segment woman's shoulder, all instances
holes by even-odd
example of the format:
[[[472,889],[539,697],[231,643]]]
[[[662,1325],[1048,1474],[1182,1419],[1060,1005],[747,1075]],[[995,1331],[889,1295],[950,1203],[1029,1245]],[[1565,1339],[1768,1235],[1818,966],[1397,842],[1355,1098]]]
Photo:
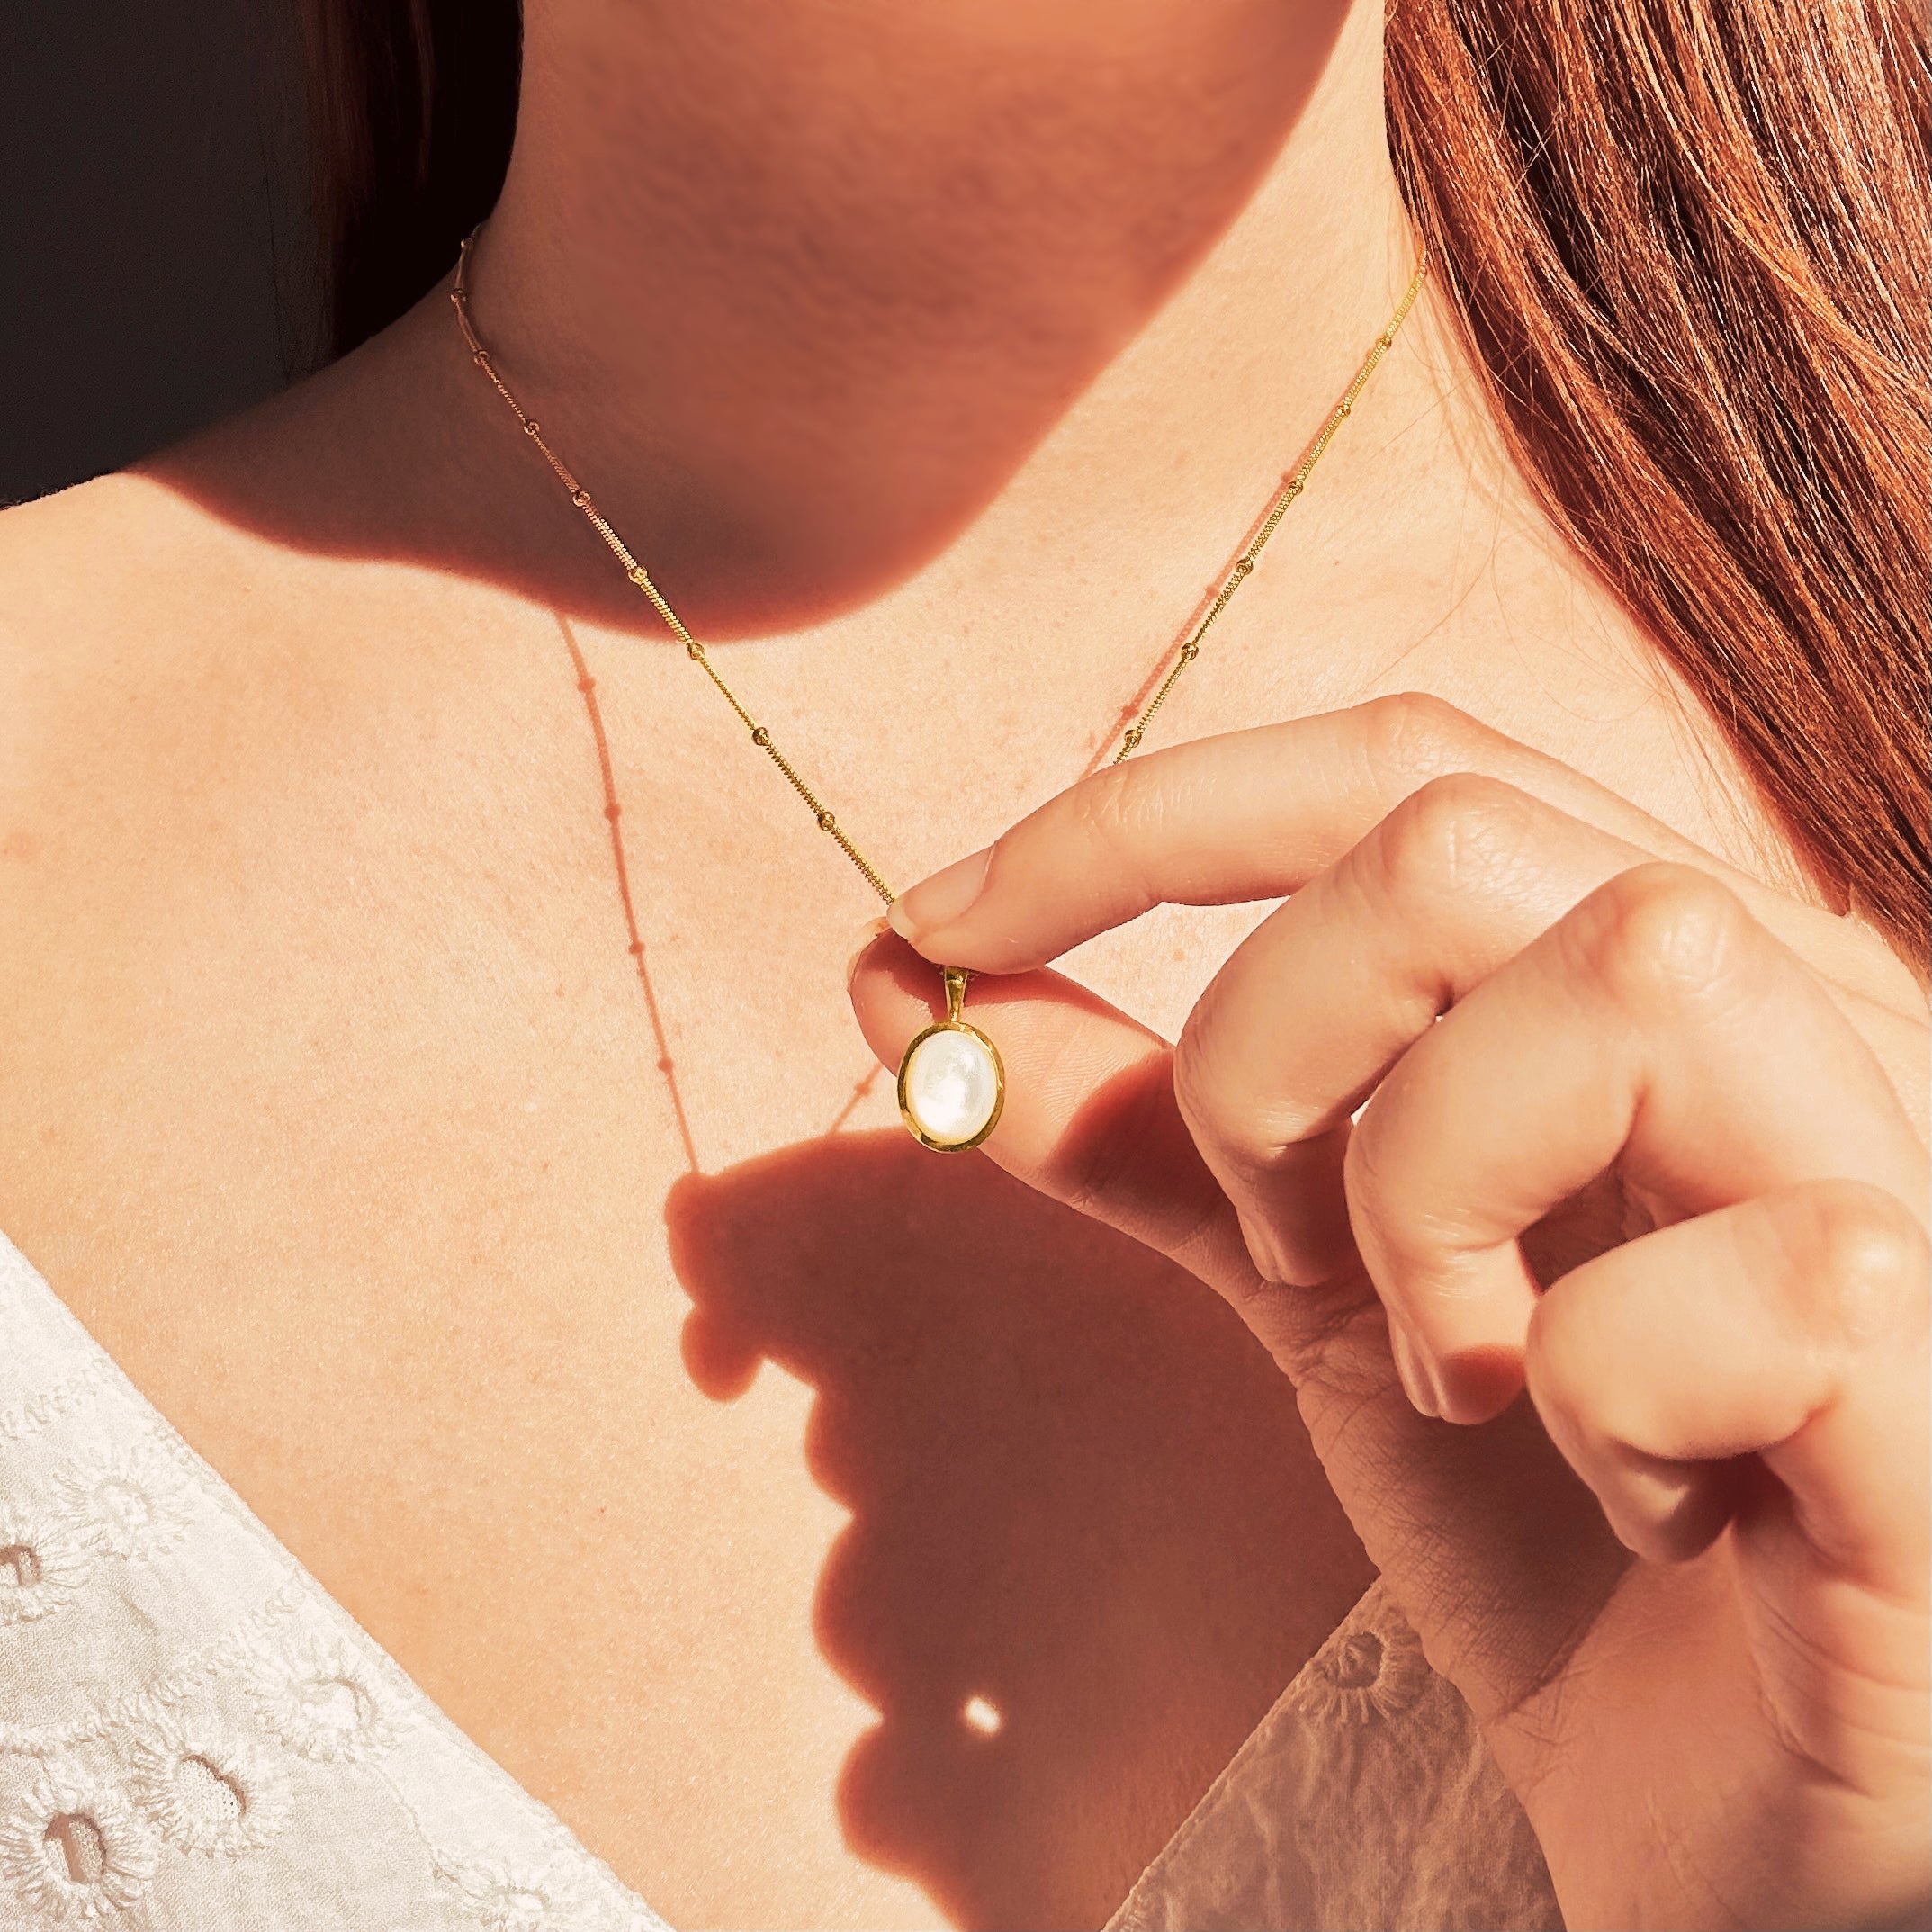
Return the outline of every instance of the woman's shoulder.
[[[88,763],[87,745],[124,749],[129,732],[153,723],[143,697],[179,676],[182,665],[213,637],[231,631],[247,598],[250,573],[245,540],[219,518],[150,475],[125,470],[0,511],[0,776],[16,800],[22,786],[58,778],[62,767]]]
[[[153,710],[142,693],[193,608],[192,584],[206,573],[205,544],[196,542],[190,517],[151,483],[116,473],[0,512],[0,930],[17,956],[22,921],[51,876],[48,863],[63,845],[77,840],[91,869],[112,866],[114,848],[93,838],[117,790],[139,790],[147,759],[134,752],[137,739],[154,725]]]
[[[281,398],[144,463],[0,511],[0,852],[23,813],[53,813],[74,837],[98,827],[121,832],[121,815],[133,810],[157,834],[169,817],[239,759],[304,691],[384,675],[380,641],[400,634],[426,639],[436,625],[427,587],[411,573],[297,539],[247,512],[269,466],[299,467],[305,437],[316,433],[299,400]],[[112,865],[112,850],[91,853],[94,863]]]
[[[206,512],[149,477],[130,472],[112,474],[0,512],[0,934],[17,948],[26,922],[73,912],[78,887],[100,903],[126,868],[150,862],[192,790],[192,770],[221,735],[223,662],[247,653],[251,573],[244,545]],[[54,935],[49,929],[31,947],[42,957]]]
[[[114,472],[0,510],[0,671],[9,696],[25,700],[33,687],[92,640],[134,616],[138,583],[146,579],[150,596],[166,597],[171,579],[192,568],[195,521],[177,499],[134,471]],[[13,706],[0,705],[0,718],[15,717]]]
[[[413,366],[377,344],[125,469],[0,511],[0,761],[70,722],[76,705],[89,732],[159,721],[182,707],[145,705],[148,696],[212,700],[224,680],[238,687],[265,661],[301,673],[304,648],[326,650],[343,635],[342,612],[421,622],[428,574],[391,568],[408,551],[373,539],[365,525],[393,470]],[[366,522],[346,526],[344,504],[360,505]]]
[[[336,599],[318,576],[328,561],[275,545],[230,522],[156,474],[139,470],[112,474],[0,513],[0,1227],[20,1237],[65,1225],[112,1175],[100,1137],[133,1114],[130,1089],[165,1081],[175,1110],[195,1076],[190,1056],[168,1039],[222,996],[210,964],[244,938],[274,875],[301,849],[301,824],[264,826],[263,795],[302,791],[328,768],[334,741],[301,728]],[[149,1137],[137,1157],[152,1158],[166,1142]]]

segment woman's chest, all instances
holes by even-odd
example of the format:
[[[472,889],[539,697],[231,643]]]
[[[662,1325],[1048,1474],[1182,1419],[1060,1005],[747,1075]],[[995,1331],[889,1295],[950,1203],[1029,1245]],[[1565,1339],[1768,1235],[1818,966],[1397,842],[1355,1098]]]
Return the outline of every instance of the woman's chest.
[[[333,836],[211,841],[190,873],[94,883],[94,903],[46,903],[36,969],[10,976],[0,1220],[153,1400],[459,1723],[677,1922],[1092,1922],[1103,1917],[1367,1578],[1314,1464],[1285,1385],[1219,1301],[1140,1249],[1027,1193],[983,1160],[930,1156],[877,1119],[876,1091],[831,1135],[867,1069],[836,989],[843,918],[786,912],[789,975],[694,965],[688,940],[641,894],[642,975],[605,853],[559,861],[536,831],[465,862],[442,822],[341,813]]]

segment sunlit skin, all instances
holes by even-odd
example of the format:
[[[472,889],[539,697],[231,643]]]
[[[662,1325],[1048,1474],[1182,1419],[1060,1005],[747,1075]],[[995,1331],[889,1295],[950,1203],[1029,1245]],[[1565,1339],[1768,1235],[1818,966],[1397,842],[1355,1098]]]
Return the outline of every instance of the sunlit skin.
[[[853,1091],[939,987],[902,947],[849,1005],[844,967],[878,908],[603,555],[461,349],[442,290],[321,377],[141,469],[0,517],[0,1222],[150,1397],[447,1712],[677,1925],[1098,1924],[1373,1573],[1348,1516],[1394,1573],[1388,1509],[1318,1460],[1276,1359],[1250,1334],[1236,1248],[1176,1261],[1038,1191],[1071,1092],[1027,1083],[1063,998],[1017,981],[998,1161],[926,1155],[897,1127],[888,1082]],[[1083,770],[1357,364],[1414,265],[1382,140],[1377,10],[1329,0],[1146,0],[1124,7],[533,4],[517,155],[475,262],[475,317],[534,414],[895,884],[984,846]],[[1793,902],[1807,895],[1718,740],[1504,467],[1431,298],[1179,694],[1155,742],[1165,745],[1429,691],[1658,822],[1627,843],[1686,840]],[[1173,1037],[1263,908],[1234,904],[1110,930],[1073,958],[1127,1065]],[[1552,1507],[1507,1498],[1534,1601],[1613,1600],[1618,1546],[1527,1425],[1500,1425]],[[619,908],[600,777],[559,614],[597,681],[646,961],[701,1173],[691,1173]],[[1194,799],[1175,820],[1229,846],[1233,900],[1298,884],[1251,864],[1297,842],[1304,802],[1263,794],[1253,839]],[[1886,1002],[1910,1009],[1910,978],[1854,926],[1817,916]],[[1370,834],[1394,801],[1327,825],[1311,876]],[[1496,1652],[1488,1628],[1431,1639],[1445,1668]],[[1365,1376],[1388,1392],[1380,1316],[1364,1300]],[[1479,1459],[1490,1433],[1430,1427]]]

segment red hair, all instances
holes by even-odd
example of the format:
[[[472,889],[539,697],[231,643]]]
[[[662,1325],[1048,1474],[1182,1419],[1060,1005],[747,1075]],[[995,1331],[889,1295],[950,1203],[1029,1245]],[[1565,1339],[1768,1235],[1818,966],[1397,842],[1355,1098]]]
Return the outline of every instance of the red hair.
[[[1431,247],[1514,454],[1558,526],[1608,583],[1712,714],[1827,898],[1869,919],[1925,975],[1929,953],[1927,612],[1932,604],[1932,201],[1928,186],[1928,70],[1922,21],[1890,0],[1394,0],[1388,24],[1387,106],[1392,146],[1411,211]]]

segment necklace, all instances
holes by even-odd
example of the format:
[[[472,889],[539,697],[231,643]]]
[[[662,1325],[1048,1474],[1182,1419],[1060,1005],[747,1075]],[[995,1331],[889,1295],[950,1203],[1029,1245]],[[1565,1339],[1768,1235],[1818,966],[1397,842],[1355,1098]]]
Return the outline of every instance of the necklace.
[[[942,966],[947,1015],[919,1033],[908,1045],[898,1069],[897,1095],[902,1119],[915,1138],[936,1152],[966,1151],[983,1144],[998,1122],[1006,1093],[1003,1065],[994,1041],[963,1016],[968,974],[954,966]],[[479,228],[462,242],[450,297],[467,349],[585,518],[694,663],[703,671],[763,752],[880,899],[889,906],[896,896],[883,876],[729,685],[580,481],[545,439],[540,424],[525,410],[477,334],[469,313],[467,270]],[[1381,364],[1416,300],[1429,265],[1424,248],[1405,294],[1304,456],[1282,481],[1200,618],[1181,643],[1168,669],[1125,732],[1110,763],[1119,764],[1140,746],[1148,725],[1200,650],[1208,632],[1254,569],[1260,554]]]

